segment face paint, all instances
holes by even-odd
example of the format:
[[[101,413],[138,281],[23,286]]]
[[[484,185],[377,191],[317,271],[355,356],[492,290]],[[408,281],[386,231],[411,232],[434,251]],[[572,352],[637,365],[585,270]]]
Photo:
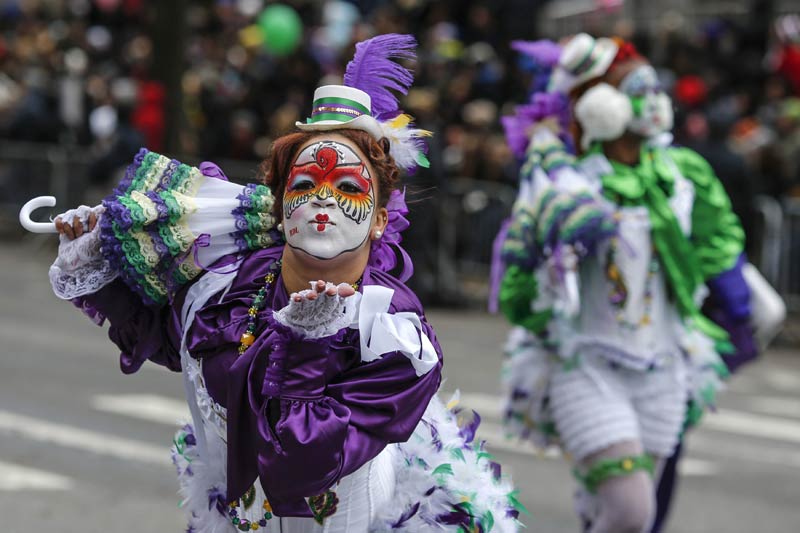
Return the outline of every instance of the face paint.
[[[298,156],[291,169],[283,199],[283,223],[288,245],[320,259],[331,259],[345,252],[359,248],[367,239],[374,210],[375,194],[372,180],[366,165],[348,145],[333,141],[321,141],[305,148]]]
[[[634,112],[634,117],[629,124],[628,129],[647,138],[652,137],[660,133],[671,130],[673,125],[673,112],[671,99],[662,89],[655,70],[649,65],[642,65],[629,73],[621,82],[619,89],[630,98]]]

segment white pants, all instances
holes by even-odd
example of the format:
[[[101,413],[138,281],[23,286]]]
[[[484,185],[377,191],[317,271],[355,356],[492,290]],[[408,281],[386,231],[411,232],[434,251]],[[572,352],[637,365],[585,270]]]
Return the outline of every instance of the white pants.
[[[259,530],[270,533],[366,533],[379,508],[389,504],[393,496],[395,484],[395,475],[393,463],[393,454],[396,448],[390,445],[374,459],[355,472],[341,479],[339,483],[334,489],[339,500],[336,513],[326,518],[321,526],[312,518],[287,518],[273,517],[268,523],[267,527]]]
[[[645,452],[667,458],[676,446],[684,420],[687,397],[687,380],[685,364],[679,354],[667,360],[663,367],[649,371],[640,371],[619,367],[613,368],[602,356],[590,355],[582,358],[577,366],[569,369],[559,368],[552,375],[549,389],[552,414],[564,448],[575,460],[579,461],[616,443],[627,441],[641,442]]]

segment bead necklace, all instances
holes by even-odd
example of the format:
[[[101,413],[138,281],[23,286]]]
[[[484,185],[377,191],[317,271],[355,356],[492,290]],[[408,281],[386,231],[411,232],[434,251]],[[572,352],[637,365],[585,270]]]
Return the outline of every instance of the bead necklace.
[[[264,308],[268,289],[274,282],[281,270],[282,264],[282,260],[278,259],[272,264],[264,278],[264,284],[255,295],[252,303],[248,311],[248,323],[245,332],[241,335],[238,350],[240,356],[255,342],[255,331],[257,324],[257,314]],[[351,286],[357,292],[362,281],[360,277],[357,282]]]
[[[234,526],[241,531],[255,531],[266,526],[268,521],[273,518],[272,509],[268,501],[264,499],[262,507],[264,511],[263,517],[257,521],[250,521],[245,518],[241,518],[238,511],[239,505],[239,501],[237,500],[229,504],[228,514],[231,521]],[[252,504],[255,497],[255,491],[252,486],[243,497],[243,502],[247,508]],[[251,498],[249,502],[244,500],[249,497]]]
[[[267,291],[277,277],[282,265],[282,260],[278,259],[272,264],[264,278],[264,284],[255,296],[251,305],[248,311],[248,323],[245,331],[240,338],[240,345],[238,349],[239,355],[242,355],[255,340],[254,334],[257,323],[257,314],[264,307]]]

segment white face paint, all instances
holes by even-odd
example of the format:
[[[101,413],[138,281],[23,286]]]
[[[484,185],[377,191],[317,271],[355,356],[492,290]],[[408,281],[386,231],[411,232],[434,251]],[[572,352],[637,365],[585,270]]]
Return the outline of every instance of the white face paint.
[[[627,74],[620,84],[619,89],[630,98],[634,112],[634,116],[627,129],[644,137],[649,138],[672,129],[673,125],[673,111],[671,99],[662,89],[655,70],[649,65],[642,65]]]
[[[346,252],[356,250],[367,240],[375,207],[375,192],[372,178],[364,161],[348,145],[334,141],[320,141],[307,147],[298,155],[291,169],[283,199],[283,226],[288,245],[319,259],[332,259]]]

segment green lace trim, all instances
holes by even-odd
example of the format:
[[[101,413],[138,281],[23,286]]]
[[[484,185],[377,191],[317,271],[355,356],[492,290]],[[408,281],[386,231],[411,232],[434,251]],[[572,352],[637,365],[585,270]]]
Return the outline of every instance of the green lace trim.
[[[170,160],[163,156],[153,152],[149,152],[145,157],[136,172],[125,194],[128,194],[134,190],[148,190],[153,187],[147,187],[153,183],[159,183],[159,177],[168,165]]]
[[[274,203],[274,198],[270,189],[263,185],[257,185],[249,196],[251,204],[242,214],[246,222],[247,229],[242,236],[250,249],[257,249],[267,247],[272,244],[273,241],[269,234],[269,230],[275,225],[275,219],[272,213]]]
[[[166,291],[163,283],[151,274],[152,266],[148,264],[147,255],[142,253],[141,248],[141,239],[146,236],[149,241],[149,236],[140,232],[133,233],[120,231],[118,224],[114,221],[111,226],[115,236],[119,242],[129,265],[131,265],[140,278],[140,284],[148,296],[156,302],[163,302],[165,299]],[[152,240],[149,245],[152,246]]]

